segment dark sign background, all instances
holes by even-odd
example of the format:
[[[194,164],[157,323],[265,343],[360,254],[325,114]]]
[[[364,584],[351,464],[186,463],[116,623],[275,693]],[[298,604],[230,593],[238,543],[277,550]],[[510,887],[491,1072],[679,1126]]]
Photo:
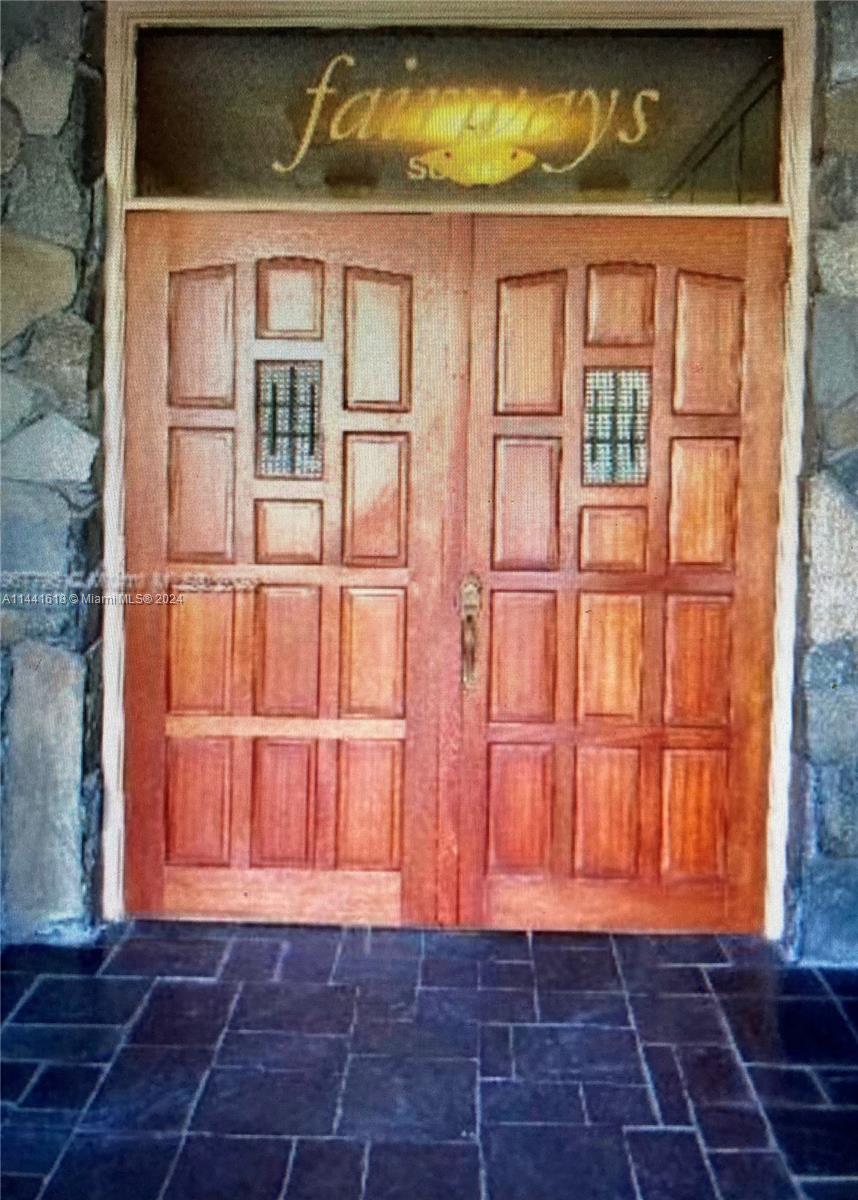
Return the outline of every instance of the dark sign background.
[[[778,199],[778,143],[781,49],[779,33],[513,31],[461,29],[293,30],[155,29],[140,31],[138,49],[136,189],[141,196],[345,198],[425,202],[500,200],[554,203],[592,201],[772,202]],[[609,135],[574,170],[556,174],[541,169],[542,160],[558,165],[573,160],[587,141],[541,149],[533,166],[495,186],[464,187],[447,179],[409,178],[409,156],[428,148],[377,139],[329,141],[330,122],[339,105],[355,92],[378,87],[389,93],[398,88],[469,87],[547,94],[592,88],[606,105],[612,88],[620,91],[618,115],[630,130],[633,97],[643,89],[658,91],[659,100],[646,103],[647,131],[637,144],[628,145]],[[295,170],[283,175],[272,169],[272,162],[291,163],[305,131],[312,101],[306,89],[317,86],[330,60],[342,52],[353,56],[356,65],[336,68],[311,147]]]

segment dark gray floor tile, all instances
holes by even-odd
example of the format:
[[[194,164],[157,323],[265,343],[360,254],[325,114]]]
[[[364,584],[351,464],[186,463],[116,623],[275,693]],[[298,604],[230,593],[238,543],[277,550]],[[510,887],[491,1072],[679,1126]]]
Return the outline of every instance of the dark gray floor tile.
[[[822,1086],[831,1102],[836,1105],[849,1105],[858,1107],[858,1069],[851,1070],[821,1069],[817,1073]],[[855,1117],[858,1123],[858,1110]]]
[[[186,981],[157,981],[129,1037],[129,1041],[136,1044],[206,1046],[213,1046],[220,1036],[227,1021],[238,987],[235,982],[223,983],[184,980]]]
[[[232,1018],[231,1028],[241,1029],[343,1034],[348,1032],[352,1022],[354,1007],[354,988],[345,986],[330,986],[291,983],[287,984],[245,984]]]
[[[359,983],[357,990],[357,1013],[359,1019],[369,1018],[386,1019],[411,1019],[415,1015],[417,1000],[417,989],[413,986],[377,981]]]
[[[146,938],[173,941],[194,941],[210,939],[224,941],[236,935],[256,927],[235,922],[180,920],[135,919],[131,924],[128,934],[131,939]]]
[[[671,1130],[659,1131],[633,1131],[626,1135],[642,1200],[717,1200],[696,1138],[691,1132]]]
[[[846,1016],[851,1024],[853,1031],[858,1037],[858,1000],[854,999],[842,999],[841,1003]]]
[[[630,1023],[625,997],[621,993],[591,992],[543,991],[539,997],[542,1022],[619,1027],[628,1027]]]
[[[337,1132],[346,1136],[388,1141],[442,1141],[473,1137],[475,1133],[475,1103],[476,1063],[459,1060],[436,1060],[379,1056],[352,1058],[348,1066],[341,1121]]]
[[[365,1200],[424,1200],[477,1200],[480,1194],[479,1159],[476,1145],[401,1145],[373,1145],[370,1151]],[[290,1191],[289,1200],[294,1200]],[[308,1193],[306,1200],[312,1200]]]
[[[204,1075],[210,1063],[208,1050],[192,1047],[132,1046],[122,1050],[111,1067],[82,1120],[81,1127],[89,1131],[110,1132],[175,1132],[183,1127]]]
[[[665,965],[696,964],[701,965],[721,963],[727,961],[726,955],[716,935],[704,934],[667,934],[665,935],[653,935],[648,939],[654,947],[659,961]]]
[[[530,946],[526,933],[500,931],[492,932],[479,932],[427,931],[424,936],[425,955],[432,956],[466,958],[483,961],[492,960],[504,961],[527,960],[531,957]]]
[[[328,982],[331,977],[337,948],[317,949],[299,946],[291,950],[287,949],[281,959],[276,978],[289,982],[299,982],[323,984]]]
[[[759,1066],[749,1066],[749,1073],[760,1101],[766,1107],[771,1104],[788,1104],[811,1105],[825,1103],[825,1098],[813,1075],[804,1068]]]
[[[711,1046],[679,1046],[676,1051],[688,1094],[696,1105],[708,1105],[722,1103],[753,1103],[753,1097],[743,1072],[732,1051],[726,1048]]]
[[[282,955],[277,977],[286,980],[323,983],[328,981],[342,940],[342,933],[329,929],[316,931],[317,936],[312,936],[311,931],[301,930],[286,939],[282,946]]]
[[[532,988],[534,981],[533,965],[528,962],[502,962],[490,960],[479,964],[479,987],[484,988],[511,989],[525,989]]]
[[[710,1153],[709,1159],[721,1193],[721,1200],[795,1200],[799,1200],[798,1194],[780,1156],[772,1153]]]
[[[425,987],[478,987],[479,961],[463,958],[426,957],[422,962],[420,984]]]
[[[738,965],[775,966],[785,965],[784,953],[778,943],[750,936],[719,935],[719,940],[729,959]]]
[[[637,1125],[650,1125],[657,1122],[657,1117],[653,1109],[648,1090],[645,1086],[625,1086],[609,1084],[585,1083],[583,1086],[587,1113],[591,1122],[622,1126]]]
[[[476,1022],[456,1021],[388,1021],[368,1020],[358,1022],[352,1041],[352,1051],[356,1054],[383,1054],[412,1057],[441,1058],[476,1058],[478,1051],[478,1027]]]
[[[194,1131],[216,1133],[258,1135],[326,1135],[333,1132],[333,1124],[340,1081],[336,1075],[311,1071],[266,1071],[238,1068],[216,1068],[210,1073],[192,1119],[191,1126]]]
[[[710,998],[681,996],[649,996],[635,995],[630,998],[633,1016],[644,1042],[698,1044],[716,1044],[726,1042],[726,1034],[716,1002]]]
[[[7,1102],[16,1102],[29,1086],[40,1066],[39,1062],[15,1061],[4,1060],[0,1065],[0,1100]]]
[[[834,993],[843,998],[858,998],[858,968],[823,968],[821,972]]]
[[[611,953],[611,935],[606,933],[558,932],[546,931],[548,932],[533,932],[532,939],[534,954],[543,949],[554,950],[558,949],[571,950],[602,950]]]
[[[100,1063],[108,1061],[113,1055],[121,1039],[121,1027],[106,1026],[14,1025],[5,1026],[3,1033],[2,1052],[4,1057],[11,1060],[48,1060],[71,1063]]]
[[[417,1011],[419,1017],[429,1020],[477,1020],[495,1023],[526,1022],[535,1020],[535,1004],[532,990],[477,989],[420,989],[418,994]]]
[[[280,1070],[314,1070],[320,1072],[341,1073],[345,1066],[348,1038],[337,1035],[309,1035],[296,1033],[239,1031],[230,1030],[226,1033],[217,1055],[217,1066],[238,1066]]]
[[[792,968],[772,969],[756,966],[728,966],[710,968],[707,973],[713,988],[719,995],[751,995],[759,998],[776,1000],[781,998],[820,996],[827,999],[827,992],[823,983],[815,971],[807,968]]]
[[[278,1200],[286,1173],[292,1148],[291,1140],[279,1138],[243,1138],[190,1135],[182,1147],[163,1200]]]
[[[767,1063],[858,1065],[858,1041],[834,1002],[816,999],[771,1001],[755,997],[732,997],[721,1000],[740,1052],[745,1061]]]
[[[3,1119],[5,1128],[14,1127],[25,1129],[52,1130],[64,1129],[68,1131],[76,1124],[79,1116],[79,1110],[71,1109],[26,1108],[20,1106],[8,1105],[3,1108]]]
[[[505,1078],[512,1075],[512,1036],[510,1026],[485,1024],[479,1027],[479,1053],[480,1073],[483,1078]]]
[[[4,971],[0,975],[0,1020],[5,1020],[14,1010],[31,986],[36,977],[31,973]]]
[[[508,1081],[489,1081],[481,1084],[481,1120],[484,1125],[511,1124],[564,1124],[579,1125],[585,1122],[579,1084]]]
[[[420,964],[418,959],[401,959],[382,957],[340,957],[337,961],[333,975],[334,982],[342,984],[357,984],[365,982],[380,981],[415,987],[418,981]]]
[[[340,927],[308,926],[274,926],[262,927],[262,933],[259,926],[252,926],[253,936],[272,936],[277,935],[287,954],[296,951],[308,952],[314,950],[323,955],[336,950],[344,935],[344,931]]]
[[[631,1031],[601,1028],[547,1026],[516,1026],[513,1031],[515,1063],[520,1077],[546,1079],[571,1078],[604,1082],[643,1083],[635,1038]]]
[[[51,1179],[41,1200],[131,1200],[156,1200],[175,1156],[179,1144],[177,1138],[137,1135],[115,1136],[93,1135],[77,1133],[74,1137],[57,1170]]]
[[[484,1142],[490,1200],[570,1200],[571,1195],[577,1200],[633,1200],[634,1192],[622,1135],[618,1132],[602,1129],[549,1126],[508,1126],[487,1129]]]
[[[658,964],[644,967],[624,968],[623,975],[627,987],[630,992],[651,995],[699,995],[708,994],[707,982],[702,968],[695,966],[663,966]]]
[[[70,1124],[54,1129],[24,1123],[11,1125],[7,1123],[3,1126],[2,1145],[2,1161],[3,1171],[13,1174],[31,1174],[46,1175],[53,1169],[67,1143],[71,1130]]]
[[[98,1025],[120,1025],[131,1019],[144,997],[149,986],[148,981],[133,979],[119,979],[100,977],[56,977],[40,979],[33,991],[18,1009],[13,1019],[14,1023],[46,1023]]]
[[[845,1180],[825,1180],[803,1181],[803,1192],[807,1200],[855,1200],[858,1195],[858,1176]]]
[[[0,964],[3,972],[21,972],[33,974],[91,975],[97,973],[108,953],[108,948],[91,946],[58,946],[39,944],[25,944],[5,947],[0,958]]]
[[[691,1116],[677,1062],[672,1046],[652,1045],[643,1047],[644,1057],[651,1077],[663,1124],[682,1126],[691,1124]]]
[[[756,1108],[731,1105],[716,1105],[697,1108],[696,1116],[707,1148],[714,1150],[765,1149],[769,1147],[768,1133],[762,1117]]]
[[[613,940],[624,970],[638,970],[647,966],[652,967],[707,965],[728,962],[727,958],[716,937],[708,935],[617,935]]]
[[[103,976],[186,977],[202,978],[213,977],[217,974],[225,954],[226,943],[219,939],[187,939],[167,940],[152,938],[136,938],[121,943],[101,972]]]
[[[97,1066],[48,1064],[28,1091],[22,1102],[25,1107],[73,1110],[80,1110],[85,1106],[102,1076],[102,1069]]]
[[[408,959],[417,959],[422,955],[423,937],[422,931],[401,929],[369,928],[353,928],[344,930],[341,948],[341,958]]]
[[[539,990],[586,991],[613,991],[621,989],[621,985],[612,954],[606,950],[540,950],[533,954]]]
[[[364,1148],[361,1143],[338,1140],[315,1141],[308,1139],[300,1139],[297,1144],[285,1200],[360,1200],[362,1188]]]
[[[771,1107],[766,1111],[776,1139],[786,1158],[789,1168],[797,1175],[858,1175],[858,1114],[855,1110],[843,1109],[784,1107]]]
[[[4,1172],[0,1177],[0,1194],[4,1200],[36,1200],[43,1183],[43,1176],[8,1174]]]
[[[259,982],[272,981],[282,950],[280,943],[273,939],[258,939],[242,938],[233,942],[229,948],[228,955],[220,973],[220,978],[224,980],[247,980]]]
[[[76,1123],[81,1112],[76,1109],[29,1108],[18,1105],[3,1105],[3,1112],[4,1127],[18,1127],[26,1129],[49,1129],[54,1130],[63,1129],[70,1130]]]

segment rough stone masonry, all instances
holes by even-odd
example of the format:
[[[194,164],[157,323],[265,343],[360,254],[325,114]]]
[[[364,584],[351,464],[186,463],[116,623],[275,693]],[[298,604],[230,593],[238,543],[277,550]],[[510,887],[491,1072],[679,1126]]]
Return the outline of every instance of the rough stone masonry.
[[[858,961],[858,4],[848,1],[818,6],[818,55],[815,99],[811,210],[811,290],[809,364],[806,396],[799,632],[796,654],[795,730],[789,885],[792,949],[804,958],[828,961]]]
[[[6,938],[76,934],[90,925],[95,911],[96,863],[100,809],[99,746],[100,629],[98,608],[47,600],[73,591],[80,594],[97,581],[101,559],[100,432],[102,419],[101,370],[101,268],[103,252],[104,154],[103,4],[70,2],[7,2],[2,7],[2,539],[4,605],[2,609],[3,913]]]

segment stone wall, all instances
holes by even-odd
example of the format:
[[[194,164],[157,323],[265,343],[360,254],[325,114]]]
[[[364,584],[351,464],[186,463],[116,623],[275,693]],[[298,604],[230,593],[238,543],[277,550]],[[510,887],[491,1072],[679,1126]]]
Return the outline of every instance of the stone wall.
[[[2,449],[2,542],[3,564],[2,653],[3,918],[6,937],[77,935],[93,921],[101,787],[99,759],[100,609],[78,602],[98,579],[101,557],[100,456],[101,396],[101,274],[104,220],[103,4],[65,0],[4,0],[2,15]]]
[[[811,960],[858,961],[858,3],[849,1],[819,6],[819,41],[813,161],[811,303],[803,502],[800,634],[797,658],[796,725],[789,879],[792,947],[797,954]]]

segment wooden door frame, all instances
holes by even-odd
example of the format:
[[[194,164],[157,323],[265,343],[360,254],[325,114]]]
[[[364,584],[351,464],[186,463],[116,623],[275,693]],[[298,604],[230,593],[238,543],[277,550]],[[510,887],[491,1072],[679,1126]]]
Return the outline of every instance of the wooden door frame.
[[[792,246],[785,305],[785,363],[770,742],[765,933],[776,938],[783,932],[799,540],[799,499],[807,303],[811,112],[815,56],[814,0],[615,0],[405,0],[179,0],[110,0],[107,7],[106,70],[107,88],[105,310],[104,324],[105,588],[120,588],[124,577],[124,441],[125,213],[135,209],[236,210],[296,210],[301,203],[253,200],[221,201],[133,197],[135,50],[138,29],[151,25],[269,28],[309,25],[336,27],[377,24],[419,25],[442,24],[520,28],[777,29],[784,35],[784,76],[781,129],[781,203],[774,205],[568,204],[514,206],[517,214],[648,216],[786,217]],[[124,617],[122,605],[105,605],[103,634],[104,710],[102,757],[104,788],[102,831],[102,913],[107,920],[124,916]],[[431,210],[432,205],[311,201],[308,207],[343,213]],[[463,202],[444,211],[511,212],[510,204]],[[450,854],[441,835],[439,852]]]

